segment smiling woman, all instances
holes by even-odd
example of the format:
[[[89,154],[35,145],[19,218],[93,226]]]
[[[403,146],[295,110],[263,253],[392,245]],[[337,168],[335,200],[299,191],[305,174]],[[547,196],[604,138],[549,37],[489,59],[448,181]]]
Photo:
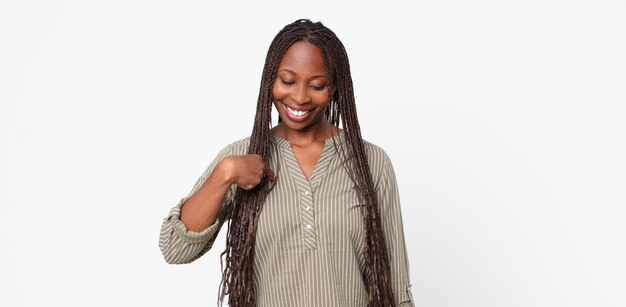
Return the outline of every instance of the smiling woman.
[[[333,135],[332,126],[326,117],[325,112],[329,102],[328,90],[324,60],[320,49],[315,45],[305,41],[301,41],[293,44],[283,56],[273,88],[274,103],[282,122],[273,129],[274,134],[289,140],[297,157],[305,177],[309,177],[322,151],[325,139]]]
[[[228,221],[220,303],[227,295],[229,306],[412,306],[407,258],[396,179],[390,160],[381,148],[362,139],[357,118],[348,58],[343,45],[332,31],[320,23],[307,20],[298,20],[281,30],[270,45],[264,68],[252,135],[229,145],[221,151],[197,181],[189,195],[181,199],[163,222],[159,244],[167,263],[190,263],[210,250],[222,225]],[[271,127],[271,110],[273,104],[280,117],[277,125]]]
[[[280,64],[277,77],[273,87],[273,94],[276,108],[281,118],[287,120],[284,124],[288,125],[290,129],[297,131],[321,128],[329,131],[331,124],[325,119],[324,112],[329,102],[329,98],[324,60],[321,51],[317,46],[305,41],[301,41],[293,44],[286,52]]]

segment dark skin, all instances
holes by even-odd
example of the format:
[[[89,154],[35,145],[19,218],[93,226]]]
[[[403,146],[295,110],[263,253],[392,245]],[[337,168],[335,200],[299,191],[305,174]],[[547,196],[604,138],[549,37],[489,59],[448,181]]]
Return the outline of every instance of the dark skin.
[[[329,103],[329,91],[327,81],[325,64],[320,49],[316,46],[304,40],[293,44],[286,52],[279,66],[277,76],[273,86],[274,104],[282,120],[280,124],[272,129],[274,134],[287,140],[291,143],[292,149],[306,178],[309,178],[322,152],[326,139],[338,133],[338,129],[331,124],[325,117],[325,110]]]
[[[323,150],[326,139],[340,132],[326,118],[324,113],[329,102],[329,92],[324,61],[320,49],[311,43],[302,41],[293,44],[287,51],[281,61],[273,88],[274,105],[283,121],[271,130],[276,135],[289,141],[305,177],[309,178]],[[252,189],[260,183],[263,176],[267,176],[270,180],[275,181],[277,177],[258,154],[225,157],[217,166],[197,192],[187,200],[182,208],[180,219],[190,231],[200,232],[215,222],[222,202],[232,183],[246,190]]]

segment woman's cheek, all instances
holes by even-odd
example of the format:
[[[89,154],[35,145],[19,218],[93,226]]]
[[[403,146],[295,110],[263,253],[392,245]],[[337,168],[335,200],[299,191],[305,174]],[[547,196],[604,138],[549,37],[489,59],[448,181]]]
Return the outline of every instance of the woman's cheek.
[[[328,91],[326,90],[322,91],[317,91],[315,94],[315,100],[321,102],[325,103],[328,102],[329,98]]]
[[[287,93],[282,87],[280,84],[276,84],[276,82],[273,87],[273,96],[275,100],[281,100],[286,97]]]
[[[278,82],[274,82],[272,89],[272,95],[275,100],[279,99],[280,94],[280,90],[279,87]]]

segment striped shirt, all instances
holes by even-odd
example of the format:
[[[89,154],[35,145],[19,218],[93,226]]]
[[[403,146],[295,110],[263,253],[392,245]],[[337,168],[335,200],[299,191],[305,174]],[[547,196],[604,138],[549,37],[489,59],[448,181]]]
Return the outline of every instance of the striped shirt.
[[[363,278],[366,269],[363,256],[365,230],[361,213],[352,181],[340,162],[342,154],[337,153],[333,140],[341,149],[344,141],[343,132],[327,140],[321,155],[308,179],[304,175],[288,141],[278,136],[273,135],[272,158],[268,163],[278,178],[275,186],[266,199],[258,221],[253,262],[256,306],[346,306],[367,306],[368,297]],[[389,258],[393,291],[398,306],[414,306],[410,292],[409,271],[398,191],[394,172],[387,154],[379,147],[365,141],[365,149],[378,198],[380,215]],[[189,231],[179,219],[181,208],[185,201],[199,189],[221,159],[227,156],[247,154],[250,139],[246,138],[229,145],[221,151],[197,181],[189,195],[181,199],[163,221],[159,243],[165,260],[169,263],[179,264],[192,262],[210,250],[217,235],[224,222],[228,220],[236,185],[232,186],[226,195],[215,223],[200,232]]]

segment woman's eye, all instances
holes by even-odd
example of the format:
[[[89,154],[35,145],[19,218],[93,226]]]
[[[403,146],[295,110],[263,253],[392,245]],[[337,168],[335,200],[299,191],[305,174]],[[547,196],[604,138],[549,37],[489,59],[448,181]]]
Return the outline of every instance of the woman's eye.
[[[324,85],[319,86],[315,85],[313,85],[310,87],[317,91],[319,91],[324,90],[326,86]]]
[[[281,82],[286,85],[293,85],[294,83],[294,81],[289,80],[285,80],[281,79]]]

